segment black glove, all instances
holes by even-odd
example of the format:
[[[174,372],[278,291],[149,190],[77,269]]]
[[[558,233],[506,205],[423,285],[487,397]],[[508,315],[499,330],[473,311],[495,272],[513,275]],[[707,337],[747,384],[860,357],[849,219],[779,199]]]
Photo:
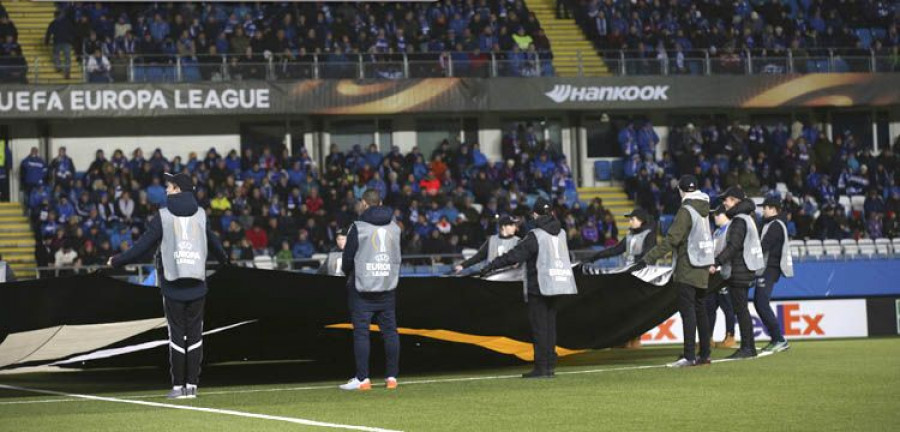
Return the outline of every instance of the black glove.
[[[573,273],[576,274],[588,274],[584,272],[585,267],[585,264],[583,263],[577,263],[572,269]]]
[[[647,263],[643,261],[638,261],[629,268],[628,271],[630,273],[638,271],[643,269],[647,267]]]
[[[582,270],[583,274],[588,275],[599,275],[603,274],[603,269],[600,267],[596,265],[588,264],[590,265],[585,265]]]
[[[479,277],[484,278],[488,276],[489,274],[493,272],[493,269],[490,268],[486,266],[481,269],[478,274]]]

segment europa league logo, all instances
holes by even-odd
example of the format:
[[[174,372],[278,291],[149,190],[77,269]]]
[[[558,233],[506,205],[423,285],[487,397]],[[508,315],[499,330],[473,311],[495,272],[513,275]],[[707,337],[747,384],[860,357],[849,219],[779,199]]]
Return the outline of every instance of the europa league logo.
[[[382,228],[378,228],[376,231],[374,236],[372,236],[372,245],[375,250],[379,253],[387,253],[387,248],[388,234],[386,229]]]

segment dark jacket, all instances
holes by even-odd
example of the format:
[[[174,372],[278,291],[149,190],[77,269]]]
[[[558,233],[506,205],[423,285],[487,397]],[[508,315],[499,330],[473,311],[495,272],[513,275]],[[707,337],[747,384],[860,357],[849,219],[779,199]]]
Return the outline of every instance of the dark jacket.
[[[779,225],[773,224],[768,230],[765,237],[761,239],[761,248],[764,255],[768,254],[766,266],[769,267],[780,268],[780,263],[782,256],[783,246],[784,242],[790,240],[784,238],[784,232]],[[780,219],[786,225],[786,220],[782,213],[780,213],[773,218],[765,218],[760,229],[760,235],[763,228],[768,223],[776,219]]]
[[[671,251],[676,256],[674,273],[672,280],[676,283],[680,283],[703,289],[708,288],[709,271],[708,267],[695,267],[691,265],[687,253],[687,240],[692,228],[692,221],[689,213],[685,206],[691,206],[704,218],[708,217],[710,207],[708,196],[702,193],[696,192],[688,195],[679,209],[667,234],[658,245],[644,255],[642,261],[649,265],[654,264]]]
[[[745,221],[737,216],[741,214],[749,215],[753,218],[756,207],[752,200],[747,199],[742,201],[726,212],[726,215],[731,221],[726,234],[725,247],[716,258],[714,265],[731,264],[731,274],[727,284],[739,287],[748,287],[755,281],[755,272],[751,272],[747,267],[744,257],[744,241],[747,231],[747,227]]]
[[[521,263],[525,263],[526,278],[526,290],[529,295],[541,295],[538,283],[536,267],[536,262],[538,254],[538,243],[535,234],[530,232],[513,249],[489,263],[482,271],[486,273]],[[544,230],[549,234],[553,236],[558,235],[561,230],[561,223],[555,217],[547,215],[538,217],[535,222],[535,226]]]
[[[335,246],[328,252],[328,256],[325,260],[320,266],[317,270],[317,274],[326,275],[328,274],[330,262],[330,254],[336,252],[342,252],[342,250]],[[343,265],[342,268],[343,271]]]
[[[157,247],[154,259],[157,271],[157,280],[164,296],[170,299],[180,301],[190,301],[205,296],[207,292],[207,286],[205,281],[190,279],[179,279],[171,282],[165,279],[158,248],[163,234],[163,230],[160,217],[158,213],[153,219],[148,221],[146,232],[136,241],[133,248],[112,258],[112,266],[117,267],[136,262]],[[178,194],[168,195],[167,200],[167,208],[173,215],[183,217],[191,216],[198,211],[199,207],[193,193],[184,192]],[[229,260],[219,239],[207,222],[207,246],[219,263],[227,263]]]
[[[601,259],[608,258],[620,255],[625,254],[627,250],[626,238],[624,238],[615,245],[600,251],[588,258],[585,262],[592,262]],[[657,243],[656,232],[650,232],[644,239],[642,249],[642,253],[635,255],[635,261],[640,261],[644,255],[654,247],[655,247]],[[630,229],[632,235],[641,233],[645,231],[650,230],[653,225],[650,223],[645,223],[638,230]]]
[[[468,268],[488,259],[489,247],[490,241],[486,240],[479,249],[476,254],[459,264],[464,268]],[[502,239],[507,239],[516,236],[510,236],[508,237],[498,236]]]
[[[75,28],[72,22],[65,16],[61,16],[50,23],[45,35],[45,44],[49,44],[52,36],[54,46],[55,45],[66,44],[73,44],[75,39]]]
[[[356,289],[354,272],[355,264],[355,258],[359,245],[358,234],[354,223],[348,232],[346,245],[343,251],[342,264],[342,269],[347,278],[348,303],[351,310],[379,310],[394,306],[396,290],[385,292],[361,293]],[[393,211],[390,207],[382,206],[369,207],[358,220],[377,226],[384,226],[390,224],[393,219]]]

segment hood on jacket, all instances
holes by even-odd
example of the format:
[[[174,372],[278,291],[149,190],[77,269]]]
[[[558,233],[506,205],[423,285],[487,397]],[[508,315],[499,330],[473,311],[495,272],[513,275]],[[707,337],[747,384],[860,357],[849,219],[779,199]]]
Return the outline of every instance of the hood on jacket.
[[[199,206],[192,192],[182,192],[177,194],[167,195],[167,208],[173,215],[181,217],[186,217],[194,215],[198,211]]]
[[[393,211],[390,207],[382,206],[376,206],[367,208],[360,217],[361,221],[369,223],[373,225],[381,226],[388,225],[393,219]]]
[[[701,217],[707,218],[710,212],[710,200],[708,195],[699,191],[686,193],[682,201],[684,205],[688,205],[695,209]]]
[[[726,216],[731,219],[732,219],[738,215],[742,214],[754,216],[756,208],[755,204],[752,200],[748,199],[744,199],[737,204],[726,212]]]
[[[762,220],[763,225],[773,221],[776,220],[781,220],[786,226],[787,222],[787,218],[783,212],[779,212],[776,216],[768,218],[763,218],[763,222]]]
[[[560,221],[551,215],[545,215],[543,216],[539,216],[535,221],[535,226],[544,230],[549,234],[554,236],[558,235],[562,228]]]

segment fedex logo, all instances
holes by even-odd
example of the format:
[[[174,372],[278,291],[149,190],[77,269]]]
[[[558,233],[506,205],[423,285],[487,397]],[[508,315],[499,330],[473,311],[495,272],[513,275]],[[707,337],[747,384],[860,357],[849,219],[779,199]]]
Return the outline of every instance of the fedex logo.
[[[865,300],[805,300],[796,301],[773,302],[772,306],[783,334],[789,339],[842,338],[851,337],[868,337],[868,326]],[[641,341],[646,344],[683,343],[683,334],[681,318],[677,313],[641,336]],[[769,336],[755,308],[750,304],[751,317],[754,328],[754,337],[759,340],[768,340]],[[713,330],[713,338],[720,341],[725,335],[725,320],[722,311],[717,310],[716,326]]]
[[[825,316],[825,313],[811,314],[805,314],[800,311],[800,304],[796,303],[787,303],[778,305],[774,308],[782,332],[786,337],[795,336],[795,337],[814,336],[826,336],[826,332],[822,327],[822,322]],[[754,337],[759,337],[763,335],[769,336],[762,321],[756,313],[751,318],[753,322],[754,332]]]
[[[645,343],[650,342],[664,343],[667,342],[676,342],[682,339],[674,334],[673,329],[672,329],[676,322],[680,325],[680,318],[676,319],[674,316],[669,318],[655,328],[641,336],[641,341]]]

